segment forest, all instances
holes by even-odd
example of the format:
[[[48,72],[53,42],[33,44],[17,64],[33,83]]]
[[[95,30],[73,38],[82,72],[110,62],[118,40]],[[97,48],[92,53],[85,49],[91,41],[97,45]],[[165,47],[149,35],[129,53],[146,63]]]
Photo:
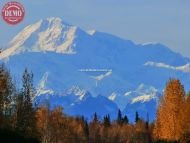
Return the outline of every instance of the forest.
[[[0,143],[164,143],[168,142],[175,143],[186,143],[190,142],[190,93],[185,92],[184,88],[180,81],[180,80],[172,78],[168,80],[161,100],[157,110],[156,118],[154,122],[150,122],[147,120],[140,118],[137,111],[134,121],[129,121],[127,115],[123,115],[119,109],[116,120],[111,120],[109,114],[105,115],[103,119],[99,119],[99,116],[95,113],[90,121],[85,119],[84,117],[72,117],[64,113],[64,107],[57,107],[53,109],[50,109],[50,104],[47,100],[47,105],[39,105],[33,102],[33,98],[35,97],[35,88],[33,84],[33,74],[27,70],[23,71],[22,80],[22,87],[19,88],[12,77],[9,70],[3,65],[0,66]]]

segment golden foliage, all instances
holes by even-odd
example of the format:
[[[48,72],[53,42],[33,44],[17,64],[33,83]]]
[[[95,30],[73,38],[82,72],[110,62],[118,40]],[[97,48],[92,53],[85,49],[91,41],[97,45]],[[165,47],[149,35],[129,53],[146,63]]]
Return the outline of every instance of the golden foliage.
[[[157,138],[165,140],[176,140],[178,141],[179,140],[181,136],[182,126],[182,118],[181,120],[183,108],[185,96],[185,93],[183,85],[181,84],[179,80],[175,79],[170,79],[166,86],[164,95],[160,103],[157,113],[157,118],[155,126],[154,134],[155,138]]]

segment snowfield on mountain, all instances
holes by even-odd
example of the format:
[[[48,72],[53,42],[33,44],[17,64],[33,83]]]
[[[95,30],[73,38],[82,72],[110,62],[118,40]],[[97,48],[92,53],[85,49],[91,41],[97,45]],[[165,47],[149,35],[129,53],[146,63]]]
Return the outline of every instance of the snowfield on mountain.
[[[87,31],[75,26],[68,24],[61,19],[52,17],[42,20],[28,26],[15,36],[11,42],[7,46],[0,54],[0,61],[6,64],[19,85],[21,84],[21,75],[26,67],[34,73],[34,81],[37,91],[35,99],[42,103],[42,99],[49,99],[52,107],[60,105],[64,107],[66,113],[72,115],[83,115],[89,118],[96,112],[101,116],[108,114],[112,115],[116,114],[118,109],[122,109],[123,113],[128,115],[131,120],[134,120],[134,115],[137,110],[142,117],[146,118],[148,112],[150,116],[150,120],[154,120],[156,109],[167,80],[174,77],[180,79],[185,86],[186,91],[190,89],[190,59],[187,58],[171,50],[166,46],[160,43],[136,44],[132,41],[123,39],[113,35],[97,31]]]

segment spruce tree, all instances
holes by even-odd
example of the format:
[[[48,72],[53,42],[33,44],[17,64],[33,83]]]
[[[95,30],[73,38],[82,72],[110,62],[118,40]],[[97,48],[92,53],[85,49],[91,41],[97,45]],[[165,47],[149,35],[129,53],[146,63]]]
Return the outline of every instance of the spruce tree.
[[[93,121],[94,123],[98,123],[98,117],[96,112],[95,112],[93,117]]]
[[[109,114],[107,115],[105,115],[104,117],[103,124],[105,128],[106,126],[106,128],[111,126],[111,123]]]
[[[128,124],[129,122],[128,117],[125,115],[123,118],[123,124]]]
[[[139,120],[140,120],[138,112],[136,112],[135,119],[136,124]]]
[[[23,95],[20,93],[19,92],[16,98],[16,128],[20,134],[21,133],[24,132],[25,128],[24,130],[25,126],[25,124],[22,124],[25,122],[25,118],[23,117],[25,117],[24,108],[24,102]]]
[[[118,125],[122,125],[122,114],[120,109],[118,110],[117,123]]]
[[[34,98],[34,94],[33,79],[33,74],[28,72],[26,68],[25,70],[22,78],[23,83],[21,92],[18,97],[17,100],[17,127],[20,132],[24,134],[28,137],[34,137],[36,134],[36,126],[35,109],[33,108],[32,99]]]
[[[85,119],[84,125],[83,129],[84,127],[84,131],[87,142],[89,141],[89,128],[88,123]]]

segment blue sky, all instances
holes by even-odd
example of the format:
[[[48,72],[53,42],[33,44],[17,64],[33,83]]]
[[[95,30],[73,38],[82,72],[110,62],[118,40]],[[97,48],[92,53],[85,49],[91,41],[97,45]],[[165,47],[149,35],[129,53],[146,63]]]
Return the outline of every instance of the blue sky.
[[[107,32],[118,36],[127,39],[131,40],[137,43],[155,42],[159,42],[164,44],[171,48],[171,49],[184,55],[190,57],[190,0],[18,0],[25,6],[26,12],[26,16],[23,22],[18,25],[14,26],[7,25],[0,17],[0,46],[3,47],[7,45],[8,41],[18,32],[27,25],[42,19],[49,17],[61,17],[65,21],[70,24],[79,26],[84,29],[95,29],[99,31]],[[3,6],[9,0],[0,0],[0,10]]]

